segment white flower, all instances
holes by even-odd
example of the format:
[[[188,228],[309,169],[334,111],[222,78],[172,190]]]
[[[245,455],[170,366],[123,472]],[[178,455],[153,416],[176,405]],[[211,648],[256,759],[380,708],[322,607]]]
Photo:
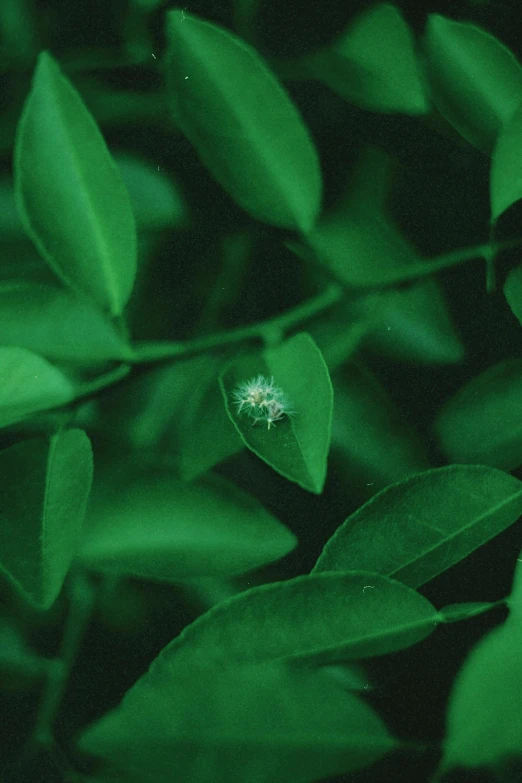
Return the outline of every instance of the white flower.
[[[260,421],[267,422],[269,428],[286,415],[291,417],[295,413],[289,409],[289,403],[281,389],[274,385],[273,376],[268,381],[262,374],[250,380],[239,384],[233,392],[232,397],[237,409],[238,414],[246,412],[254,419],[253,425]]]

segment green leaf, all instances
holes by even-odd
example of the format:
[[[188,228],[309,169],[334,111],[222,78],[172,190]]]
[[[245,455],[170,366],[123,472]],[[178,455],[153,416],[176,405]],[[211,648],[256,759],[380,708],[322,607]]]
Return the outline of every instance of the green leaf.
[[[341,469],[352,487],[358,483],[363,486],[370,484],[373,488],[372,494],[390,484],[431,467],[426,450],[419,437],[404,418],[376,377],[362,363],[354,361],[347,365],[343,372],[336,376],[335,389],[336,401],[333,420],[332,437],[332,447],[336,448],[341,457]]]
[[[220,382],[227,411],[238,432],[248,448],[280,474],[309,491],[321,494],[326,477],[327,461],[330,442],[333,405],[333,392],[328,371],[322,355],[310,336],[305,333],[299,333],[275,348],[267,349],[261,354],[246,355],[231,363],[221,375]],[[239,413],[233,401],[235,387],[259,374],[274,378],[274,384],[281,389],[288,398],[295,415],[283,419],[269,429],[263,421],[253,425],[253,419],[244,412]]]
[[[520,265],[510,270],[505,281],[503,291],[507,301],[513,313],[522,326],[522,265]]]
[[[0,473],[2,485],[2,507],[0,511],[0,567],[27,601],[44,610],[50,608],[59,594],[77,548],[92,480],[92,452],[89,439],[81,429],[64,430],[50,437],[30,439],[0,452]]]
[[[103,760],[102,769],[87,783],[108,783],[117,779],[132,783],[172,783],[174,770],[177,783],[309,783],[368,766],[399,745],[376,713],[355,695],[344,692],[323,675],[305,670],[294,671],[281,665],[254,665],[221,669],[179,668],[174,660],[162,658],[153,675],[146,674],[128,691],[120,705],[86,730],[79,742],[80,749]]]
[[[66,289],[58,286],[34,283],[23,280],[0,282],[0,342],[4,345],[24,347],[49,359],[78,363],[100,362],[121,359],[129,355],[130,350],[107,317],[88,300],[78,297]]]
[[[515,585],[511,597],[517,604],[517,609],[511,612],[505,622],[482,638],[469,655],[457,676],[449,701],[441,772],[456,765],[470,767],[497,765],[509,756],[520,756],[522,752],[522,712],[520,708],[520,694],[522,690],[522,630],[519,587]]]
[[[55,272],[75,291],[88,296],[113,315],[121,314],[132,292],[136,270],[136,238],[134,221],[128,195],[118,170],[93,119],[77,92],[63,75],[49,53],[43,52],[39,57],[30,94],[25,104],[18,128],[15,149],[15,193],[20,214],[26,230],[40,252]]]
[[[428,77],[434,103],[451,125],[469,142],[489,155],[502,125],[510,119],[522,100],[522,67],[511,51],[492,35],[471,23],[454,21],[437,14],[430,14],[423,43]]]
[[[0,391],[0,427],[4,427],[19,421],[36,412],[63,405],[75,398],[75,390],[73,385],[60,370],[36,354],[24,348],[16,347],[0,347],[0,376],[2,380]]]
[[[347,519],[326,544],[312,572],[331,571],[343,571],[349,568],[367,569],[390,576],[412,587],[419,587],[461,560],[514,523],[522,512],[522,482],[506,473],[484,466],[452,465],[431,470],[409,478],[385,489],[371,499]]]
[[[368,110],[392,113],[398,112],[415,115],[424,114],[430,111],[422,76],[414,46],[413,36],[399,10],[389,3],[381,3],[359,15],[355,20],[333,45],[323,52],[311,56],[305,59],[307,73],[325,82],[331,89],[349,102]]]
[[[299,113],[286,92],[252,47],[225,29],[181,11],[170,11],[167,15],[167,35],[169,43],[169,55],[166,74],[171,104],[176,121],[195,148],[201,160],[215,178],[240,206],[256,218],[273,225],[292,229],[309,230],[314,224],[320,209],[322,190],[321,174],[316,150]]]
[[[449,461],[465,463],[483,463],[509,472],[522,464],[522,425],[521,408],[522,380],[522,359],[510,359],[498,363],[467,383],[446,403],[438,414],[434,426],[438,441]]]
[[[210,575],[238,575],[280,559],[298,544],[295,536],[251,497],[220,477],[211,475],[196,483],[187,484],[176,479],[170,471],[158,469],[144,470],[122,460],[116,469],[98,470],[89,507],[86,533],[78,558],[83,565],[90,569],[160,581],[175,582]]]
[[[491,222],[496,221],[500,216],[504,212],[517,201],[522,198],[522,164],[520,160],[520,149],[522,142],[522,105],[513,114],[504,124],[499,134],[493,151],[491,164],[490,181]],[[522,102],[522,89],[521,87],[520,101]]]
[[[118,167],[129,196],[136,223],[138,230],[158,230],[187,227],[189,218],[188,207],[180,187],[158,167],[145,160],[133,155],[119,153],[115,158]]]
[[[458,622],[467,619],[471,618],[484,613],[496,607],[504,604],[504,600],[497,602],[471,602],[451,604],[444,607],[439,610],[440,617],[443,622],[448,623]]]
[[[369,571],[346,571],[341,573],[328,573],[299,576],[290,580],[254,587],[218,604],[187,627],[163,651],[150,671],[164,659],[176,654],[181,662],[200,662],[202,666],[282,659],[317,665],[356,660],[385,654],[410,647],[428,636],[439,622],[438,613],[428,600],[402,583]]]
[[[102,416],[99,427],[113,433],[132,449],[156,463],[170,465],[185,481],[193,480],[227,458],[243,450],[245,445],[231,424],[224,408],[218,378],[223,362],[222,355],[205,354],[175,361],[153,369],[106,395],[101,402]]]

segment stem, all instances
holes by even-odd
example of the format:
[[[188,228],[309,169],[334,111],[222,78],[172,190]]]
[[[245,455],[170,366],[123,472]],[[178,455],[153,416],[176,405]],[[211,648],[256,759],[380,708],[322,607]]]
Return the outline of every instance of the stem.
[[[70,588],[70,603],[68,616],[66,620],[59,657],[50,662],[49,673],[44,688],[44,692],[40,703],[35,727],[29,743],[31,752],[37,752],[43,749],[49,752],[55,752],[55,742],[53,734],[53,728],[65,691],[70,672],[73,666],[92,611],[94,596],[93,588],[86,573],[81,571],[72,574],[72,580]]]

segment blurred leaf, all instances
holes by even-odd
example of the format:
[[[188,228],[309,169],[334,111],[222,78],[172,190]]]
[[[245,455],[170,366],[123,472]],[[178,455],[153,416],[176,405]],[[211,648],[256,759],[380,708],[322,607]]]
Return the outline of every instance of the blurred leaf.
[[[493,151],[491,164],[490,179],[491,221],[496,221],[498,217],[517,201],[522,198],[522,164],[520,158],[520,150],[522,143],[522,105],[513,114],[504,124],[499,134]],[[520,92],[520,102],[522,102],[522,86]]]
[[[435,280],[420,280],[407,288],[377,292],[360,299],[353,309],[358,318],[369,320],[370,325],[364,338],[364,348],[379,356],[385,356],[396,362],[406,362],[418,364],[453,364],[461,362],[465,355],[464,345],[450,315],[443,290],[439,282]]]
[[[330,441],[333,404],[333,392],[327,367],[319,350],[310,336],[303,332],[290,338],[277,347],[265,350],[262,354],[248,354],[232,362],[221,375],[220,382],[228,415],[248,448],[280,474],[307,490],[317,494],[321,493],[325,482]],[[253,419],[243,412],[239,415],[233,401],[233,394],[236,386],[259,374],[274,378],[274,384],[281,389],[288,398],[295,415],[284,419],[269,429],[262,422],[253,426]]]
[[[391,113],[424,114],[430,111],[422,75],[417,58],[413,36],[399,9],[388,3],[381,3],[360,14],[334,44],[323,52],[305,58],[306,70],[312,77],[321,79],[335,92],[351,103],[368,110]]]
[[[63,75],[50,55],[44,51],[39,57],[30,94],[26,101],[18,128],[15,149],[15,193],[20,214],[26,230],[38,249],[56,273],[75,291],[89,296],[100,306],[109,310],[112,316],[121,314],[131,294],[136,272],[136,231],[128,195],[116,166],[94,121],[77,92]]]
[[[220,477],[210,475],[195,484],[186,484],[178,480],[168,470],[154,469],[144,470],[121,461],[116,468],[97,473],[89,506],[86,533],[78,559],[86,568],[159,581],[176,582],[208,575],[230,575],[241,574],[280,559],[296,546],[296,537],[251,497]]]
[[[460,561],[515,522],[522,513],[522,482],[506,473],[484,466],[450,465],[413,476],[383,490],[345,520],[326,544],[312,572],[343,571],[349,568],[367,569],[392,577],[412,587],[419,587]]]
[[[0,347],[0,376],[2,380],[2,386],[0,390],[0,427],[4,427],[19,421],[36,412],[63,405],[74,399],[75,389],[67,377],[57,368],[38,355],[24,348],[16,347]]]
[[[19,240],[25,237],[23,227],[16,206],[13,187],[10,179],[2,177],[0,180],[0,235],[3,244],[7,240]]]
[[[215,178],[241,207],[258,219],[277,226],[308,231],[315,222],[320,208],[322,185],[318,157],[309,134],[296,108],[276,78],[251,46],[223,28],[180,11],[170,11],[167,15],[167,32],[170,48],[167,70],[167,77],[172,109],[177,123],[194,146],[201,160]]]
[[[180,228],[186,226],[189,218],[187,205],[181,190],[171,178],[160,172],[160,167],[153,166],[150,162],[128,154],[117,154],[115,159],[125,186],[129,194],[130,201],[138,229],[159,230],[170,228]]]
[[[2,482],[2,507],[0,511],[0,528],[1,548],[0,565],[20,593],[31,603],[43,610],[50,608],[59,594],[77,548],[92,478],[92,452],[89,439],[81,429],[70,429],[49,437],[26,440],[0,452],[0,474]]]
[[[32,283],[22,279],[0,282],[0,343],[4,345],[21,346],[52,360],[62,360],[76,363],[122,359],[128,355],[130,350],[105,314],[98,309],[87,299],[77,296],[67,289],[54,285]]]
[[[146,674],[128,691],[120,705],[87,729],[78,742],[81,750],[101,758],[104,764],[98,774],[86,779],[91,783],[108,783],[117,779],[135,783],[171,783],[174,769],[176,783],[309,783],[329,776],[369,766],[398,745],[376,713],[359,698],[340,689],[323,675],[305,670],[295,671],[279,665],[254,665],[221,669],[178,668],[175,661],[163,657],[152,675]]]
[[[379,149],[367,145],[362,152],[350,175],[343,197],[332,211],[322,217],[314,229],[305,236],[306,246],[293,242],[286,243],[291,250],[308,262],[326,267],[341,282],[353,289],[387,286],[424,276],[428,267],[434,272],[456,262],[452,258],[433,261],[422,259],[410,242],[406,240],[388,216],[387,204],[392,191],[396,163]],[[428,363],[458,362],[462,359],[464,348],[450,317],[440,284],[434,280],[420,280],[400,290],[369,291],[367,297],[361,297],[351,305],[352,318],[369,324],[363,343],[376,352],[401,360]]]
[[[429,468],[430,462],[425,448],[418,436],[405,420],[375,376],[360,362],[352,362],[335,379],[335,403],[332,433],[332,447],[336,447],[342,456],[342,468],[351,485],[359,481],[363,484],[371,482],[375,492],[396,481]]]
[[[188,626],[162,652],[150,671],[175,655],[180,666],[198,662],[203,666],[269,661],[279,659],[309,664],[320,665],[356,660],[385,654],[410,647],[430,635],[439,620],[435,609],[428,600],[402,583],[368,571],[344,571],[346,572],[305,575],[285,581],[254,587],[219,603]]]
[[[151,370],[105,396],[102,402],[101,429],[111,432],[144,458],[171,466],[186,481],[193,480],[227,458],[243,450],[245,445],[231,424],[223,405],[223,400],[218,381],[218,376],[223,364],[223,356],[206,353],[201,355],[177,360]]]
[[[451,125],[467,140],[486,154],[490,154],[502,125],[510,119],[522,100],[522,67],[512,52],[497,39],[486,31],[470,23],[451,20],[437,14],[429,14],[423,46],[426,59],[426,66],[434,103]]]
[[[443,746],[442,771],[456,765],[471,767],[496,765],[510,755],[522,755],[522,712],[520,708],[520,694],[522,690],[522,628],[520,607],[518,611],[512,612],[504,623],[483,637],[470,653],[458,674],[450,698],[446,721],[446,736]],[[520,599],[513,591],[511,598]]]
[[[508,359],[494,365],[466,384],[447,402],[439,412],[434,423],[434,429],[441,447],[450,462],[480,463],[508,471],[514,470],[522,464],[522,359]]]

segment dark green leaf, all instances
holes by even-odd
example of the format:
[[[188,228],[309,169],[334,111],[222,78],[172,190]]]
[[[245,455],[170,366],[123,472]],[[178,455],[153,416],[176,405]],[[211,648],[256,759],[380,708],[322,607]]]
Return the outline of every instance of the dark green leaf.
[[[160,169],[149,162],[132,155],[119,154],[115,158],[124,183],[129,194],[131,204],[138,229],[159,230],[173,227],[178,228],[185,227],[188,222],[188,207],[179,186]]]
[[[86,532],[78,560],[89,569],[123,575],[131,575],[146,579],[171,582],[211,575],[237,575],[267,564],[284,556],[296,546],[296,537],[251,497],[222,478],[210,475],[197,483],[187,484],[178,480],[168,470],[152,469],[145,470],[120,460],[118,467],[106,470],[98,469],[89,506]]]
[[[522,756],[522,711],[520,707],[520,694],[522,690],[522,603],[520,589],[520,570],[518,565],[514,588],[510,598],[511,611],[505,623],[484,636],[471,652],[457,676],[449,702],[442,765],[443,770],[456,765],[470,767],[496,764],[511,755]]]
[[[167,77],[172,109],[177,123],[194,146],[202,162],[242,208],[258,219],[274,225],[294,229],[309,230],[315,222],[320,208],[322,185],[317,154],[307,130],[296,108],[283,88],[252,47],[225,29],[177,10],[167,13],[167,33],[170,51],[167,67]]]
[[[480,28],[467,22],[454,21],[437,14],[430,14],[423,45],[426,58],[428,76],[431,88],[433,101],[444,116],[463,137],[476,147],[490,154],[503,124],[510,119],[522,100],[522,67],[511,51],[492,35]]]
[[[397,8],[387,2],[373,7],[359,16],[331,47],[325,51],[305,59],[307,73],[322,80],[334,91],[350,102],[365,109],[390,113],[400,112],[415,115],[428,113],[429,108],[422,76],[414,46],[414,40],[411,32]]]
[[[16,347],[0,347],[0,376],[2,383],[0,390],[0,427],[5,427],[22,420],[33,413],[66,404],[75,398],[75,388],[68,378],[57,368],[38,355],[24,348]]]
[[[412,587],[419,587],[461,560],[515,522],[522,512],[522,482],[506,473],[484,466],[451,465],[425,472],[384,489],[348,518],[327,543],[312,572],[343,571],[349,568],[367,569],[390,576]]]
[[[92,453],[89,439],[82,430],[70,429],[52,436],[27,440],[0,452],[0,473],[2,485],[2,507],[0,511],[0,531],[1,545],[0,568],[5,571],[19,592],[31,603],[41,609],[48,609],[57,598],[77,548],[92,480]]]
[[[296,671],[274,664],[213,669],[176,666],[176,662],[162,657],[153,674],[146,674],[126,694],[121,704],[89,728],[80,739],[80,749],[101,759],[105,766],[88,783],[108,783],[119,779],[130,783],[172,783],[174,769],[176,783],[308,783],[368,766],[399,745],[374,711],[355,695],[344,692],[323,675],[305,670]]]
[[[301,576],[285,581],[252,588],[218,604],[191,624],[165,648],[155,664],[174,655],[186,663],[198,661],[203,665],[291,659],[316,665],[361,659],[381,655],[412,646],[429,635],[439,620],[438,613],[428,600],[402,583],[368,571],[346,571],[342,573],[326,573]]]
[[[93,119],[77,92],[63,75],[50,55],[45,51],[39,58],[30,94],[26,102],[18,128],[15,151],[15,189],[19,211],[27,232],[41,253],[56,273],[73,289],[90,297],[113,315],[121,314],[132,292],[136,270],[136,240],[134,220],[128,195],[118,170]]]
[[[372,494],[392,483],[429,468],[430,463],[426,450],[417,434],[409,425],[375,376],[361,362],[351,362],[335,379],[335,405],[332,432],[332,445],[342,457],[341,469],[352,487],[358,483],[373,486]]]
[[[503,290],[507,301],[513,313],[522,326],[522,265],[520,265],[512,269],[511,269],[506,279]]]
[[[21,280],[0,283],[0,341],[3,345],[22,346],[49,359],[78,363],[100,362],[125,358],[131,351],[105,314],[98,309],[87,299],[81,298],[64,288]]]
[[[522,198],[522,163],[520,159],[520,150],[522,143],[522,107],[519,107],[504,124],[497,139],[493,152],[491,164],[490,179],[491,219],[493,222],[514,203]],[[520,99],[522,103],[522,85],[520,91]]]
[[[241,357],[226,368],[220,380],[228,414],[248,448],[283,476],[309,491],[320,494],[324,485],[330,441],[333,404],[333,392],[327,368],[321,353],[310,336],[305,333],[299,333],[275,348],[267,349],[261,354],[252,354]],[[259,374],[264,375],[268,379],[273,376],[275,385],[288,397],[294,415],[283,419],[269,429],[265,422],[255,422],[244,410],[240,413],[233,401],[233,394],[238,385]]]
[[[509,359],[494,365],[462,387],[444,406],[437,416],[434,427],[438,440],[449,461],[453,462],[486,464],[503,470],[511,471],[522,464],[522,359]]]

